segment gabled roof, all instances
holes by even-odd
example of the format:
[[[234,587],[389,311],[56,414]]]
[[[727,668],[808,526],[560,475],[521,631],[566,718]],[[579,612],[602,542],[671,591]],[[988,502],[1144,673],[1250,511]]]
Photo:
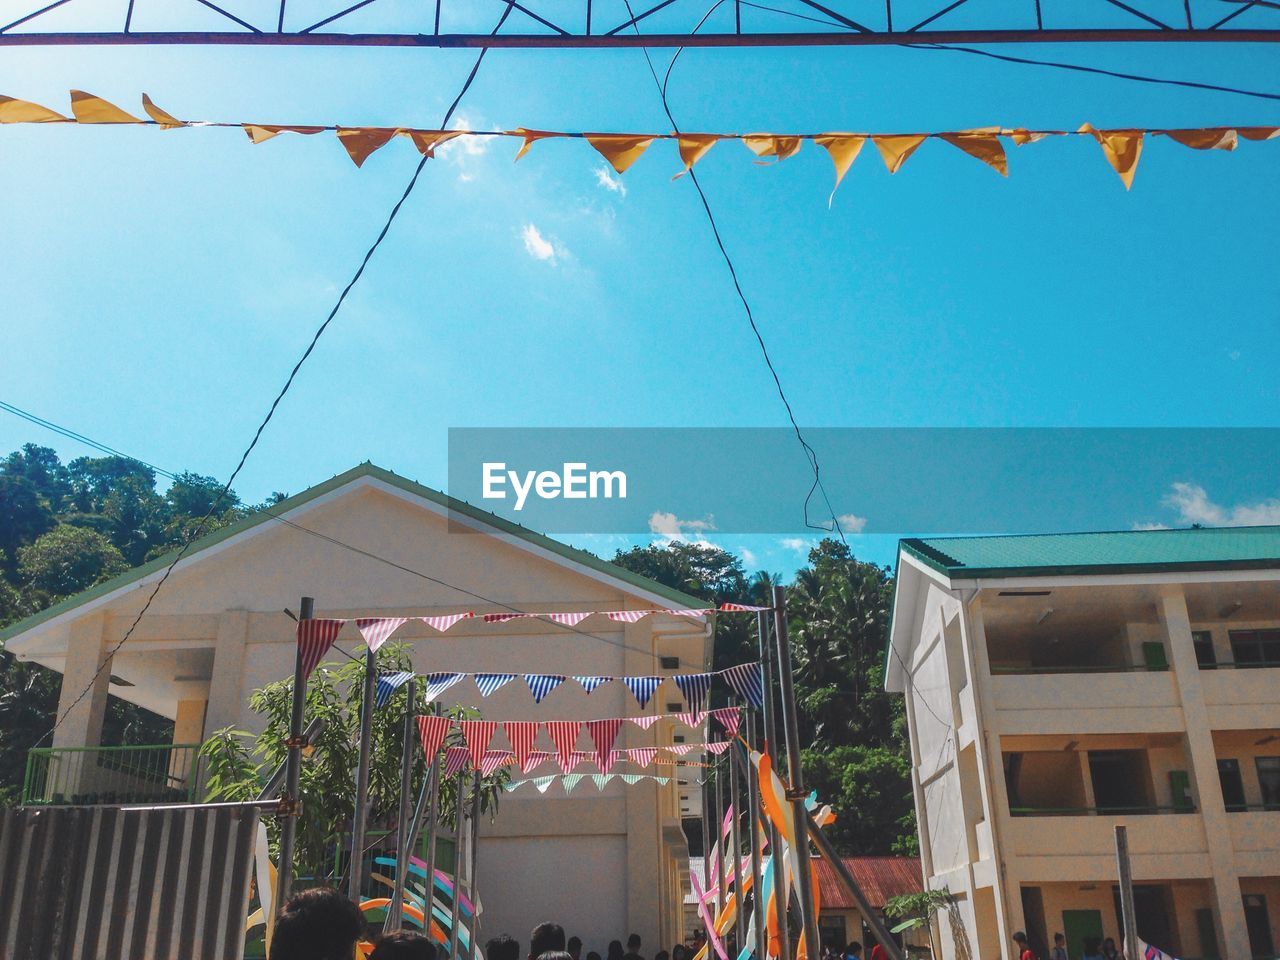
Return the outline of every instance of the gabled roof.
[[[869,905],[879,910],[892,897],[920,892],[925,887],[920,859],[915,857],[887,856],[841,857],[843,864],[858,885]],[[813,863],[818,878],[821,896],[821,905],[824,910],[855,910],[857,905],[838,878],[835,870],[825,859],[814,857]]]
[[[367,462],[286,499],[267,510],[256,512],[197,540],[189,548],[182,562],[184,566],[203,551],[290,512],[310,502],[364,478],[371,478],[433,503],[492,530],[495,535],[511,537],[548,552],[640,591],[663,598],[680,607],[705,608],[706,602],[512,522]],[[0,631],[0,642],[20,635],[39,625],[165,569],[179,554],[175,550],[59,602]]]
[[[1082,574],[1137,573],[1184,570],[1280,568],[1280,526],[1257,526],[1055,534],[903,539],[900,550],[953,580],[1001,577],[1025,577]]]

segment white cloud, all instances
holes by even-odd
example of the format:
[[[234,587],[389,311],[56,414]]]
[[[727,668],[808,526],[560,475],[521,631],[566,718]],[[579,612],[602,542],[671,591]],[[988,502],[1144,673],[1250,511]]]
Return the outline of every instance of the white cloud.
[[[568,257],[568,251],[553,238],[546,238],[534,224],[528,223],[522,228],[521,235],[526,252],[535,259],[555,265],[557,261]]]
[[[681,540],[688,540],[690,533],[696,536],[716,529],[714,519],[710,517],[703,520],[684,520],[679,518],[673,513],[656,511],[648,518],[650,532],[668,541]]]
[[[758,558],[754,552],[747,548],[743,547],[738,552],[744,564],[748,567],[759,567],[759,562]]]
[[[1280,524],[1280,499],[1262,500],[1251,504],[1221,505],[1212,501],[1204,488],[1197,484],[1185,482],[1176,482],[1171,485],[1171,492],[1162,499],[1162,505],[1176,511],[1181,525],[1200,524],[1204,526],[1240,526]]]
[[[617,194],[621,197],[625,197],[627,192],[626,187],[621,179],[613,175],[607,166],[601,165],[594,170],[597,183],[601,188]]]
[[[784,538],[779,541],[780,546],[785,549],[804,554],[818,545],[811,539],[796,537]]]
[[[840,527],[844,532],[857,534],[862,532],[866,526],[867,518],[858,516],[854,514],[851,513],[842,515],[837,518]]]

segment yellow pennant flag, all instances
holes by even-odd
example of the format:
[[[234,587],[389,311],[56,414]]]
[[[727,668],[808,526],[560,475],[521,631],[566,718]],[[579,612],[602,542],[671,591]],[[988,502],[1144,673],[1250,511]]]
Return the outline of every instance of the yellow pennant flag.
[[[1049,136],[1050,134],[1046,132],[1033,132],[1023,128],[1015,128],[1006,131],[1007,135],[1012,139],[1016,146],[1021,146],[1036,142]]]
[[[653,141],[653,137],[616,134],[584,134],[587,140],[610,164],[618,174],[624,173],[648,148]]]
[[[1249,140],[1256,141],[1264,141],[1273,139],[1280,135],[1280,127],[1258,127],[1244,127],[1238,128],[1239,134]]]
[[[78,123],[134,124],[144,122],[118,107],[94,95],[78,90],[70,90],[72,111]]]
[[[677,137],[679,153],[684,165],[683,169],[671,179],[677,179],[689,171],[711,148],[721,138],[717,135],[707,134],[682,134]]]
[[[340,141],[357,167],[361,166],[370,155],[390,141],[396,134],[398,128],[372,127],[357,127],[355,128],[338,128],[337,135]]]
[[[842,180],[858,156],[865,143],[866,137],[862,135],[837,133],[831,133],[814,137],[814,142],[827,150],[834,164],[836,177],[834,186],[829,198],[829,207]]]
[[[907,135],[875,135],[872,139],[881,155],[886,167],[891,174],[896,174],[904,163],[928,137],[922,134],[909,134]]]
[[[0,96],[0,123],[28,123],[67,122],[69,118],[38,104],[5,96]]]
[[[771,134],[750,134],[742,138],[747,147],[760,158],[775,157],[778,162],[795,155],[800,149],[802,142],[802,138],[794,136],[779,136]]]
[[[1081,126],[1079,132],[1091,134],[1101,146],[1106,158],[1123,182],[1126,190],[1131,187],[1143,146],[1143,131],[1130,129],[1124,130],[1098,130],[1086,123]]]
[[[312,135],[322,132],[328,128],[321,126],[269,125],[253,124],[242,124],[252,143],[256,144],[261,143],[274,137],[281,133],[290,132],[305,135]]]
[[[1237,132],[1230,128],[1201,128],[1193,129],[1164,130],[1163,134],[1178,143],[1191,148],[1201,150],[1217,149],[1229,151],[1235,150],[1238,144]]]
[[[423,130],[412,129],[402,129],[397,132],[403,136],[408,137],[421,154],[425,156],[433,157],[436,149],[445,143],[460,136],[463,131]]]
[[[562,133],[526,129],[518,127],[512,133],[523,137],[523,143],[514,159],[518,162],[529,150],[533,143],[541,139],[563,137]]]
[[[940,134],[942,139],[993,168],[1003,176],[1008,177],[1008,163],[1006,153],[998,135],[998,128],[994,127]]]
[[[186,126],[185,122],[178,119],[157,106],[145,92],[142,96],[144,109],[150,118],[155,121],[164,129],[172,129]]]

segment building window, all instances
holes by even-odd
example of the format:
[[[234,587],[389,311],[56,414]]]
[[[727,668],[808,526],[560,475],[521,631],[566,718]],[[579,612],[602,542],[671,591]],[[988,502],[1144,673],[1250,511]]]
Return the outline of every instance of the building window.
[[[1217,763],[1225,807],[1228,812],[1239,812],[1247,809],[1242,778],[1238,759],[1219,759]]]
[[[1192,636],[1197,663],[1201,669],[1215,669],[1217,663],[1212,640],[1212,635],[1210,631],[1193,631]]]
[[[683,704],[679,702],[668,702],[666,705],[666,711],[670,713],[681,712]]]
[[[1263,806],[1268,810],[1280,810],[1280,757],[1272,756],[1270,757],[1256,757],[1255,762]]]
[[[677,656],[662,656],[660,659],[660,668],[666,670],[675,670],[680,668],[680,658]]]
[[[1230,631],[1229,636],[1235,663],[1239,667],[1255,667],[1280,666],[1280,630],[1248,630]]]

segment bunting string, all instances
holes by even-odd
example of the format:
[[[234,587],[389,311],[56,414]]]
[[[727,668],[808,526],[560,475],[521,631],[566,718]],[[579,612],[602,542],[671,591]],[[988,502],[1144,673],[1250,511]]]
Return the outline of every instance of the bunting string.
[[[651,781],[661,785],[668,785],[671,778],[646,774],[597,774],[593,775],[577,774],[563,774],[508,781],[503,787],[508,792],[512,792],[523,786],[532,784],[540,793],[546,793],[549,787],[559,780],[567,796],[580,783],[585,779],[590,779],[599,790],[603,790],[607,784],[616,780],[631,786],[644,781]]]
[[[956,130],[906,133],[841,132],[795,133],[665,133],[549,131],[522,127],[490,130],[443,130],[401,126],[347,126],[182,120],[160,108],[145,93],[141,101],[147,120],[92,94],[73,89],[70,95],[70,116],[25,100],[0,95],[0,123],[69,123],[99,125],[145,125],[167,130],[189,127],[240,128],[255,145],[287,133],[302,135],[333,133],[357,168],[363,165],[372,154],[397,138],[408,140],[420,154],[431,158],[442,145],[459,138],[494,137],[520,140],[515,160],[525,156],[536,142],[554,139],[584,140],[621,175],[657,141],[675,140],[682,167],[675,177],[683,176],[720,141],[740,141],[761,163],[778,162],[797,155],[807,140],[826,150],[834,166],[836,189],[869,140],[891,174],[896,173],[926,140],[944,141],[1007,177],[1008,163],[1004,140],[1021,146],[1052,137],[1087,136],[1097,141],[1104,157],[1129,189],[1147,136],[1163,136],[1193,150],[1235,150],[1241,138],[1262,142],[1280,137],[1280,127],[1259,125],[1180,128],[1141,127],[1098,129],[1087,123],[1074,130],[992,126]],[[565,613],[551,615],[570,625],[591,614]],[[696,615],[691,610],[678,615]]]

